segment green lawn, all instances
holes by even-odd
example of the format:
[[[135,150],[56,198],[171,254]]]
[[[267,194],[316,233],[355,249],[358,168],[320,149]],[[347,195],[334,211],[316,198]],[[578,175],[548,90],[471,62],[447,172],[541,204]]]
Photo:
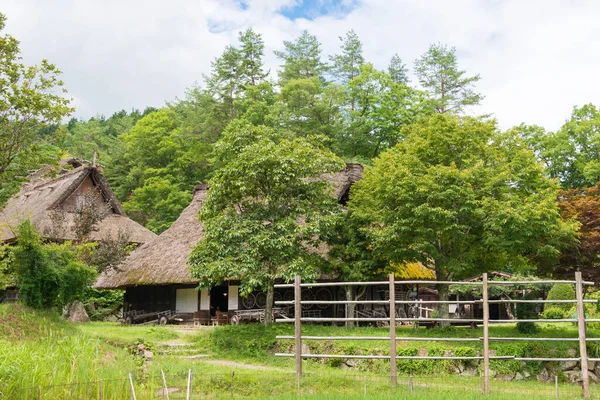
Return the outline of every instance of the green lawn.
[[[188,370],[192,370],[192,398],[296,398],[298,390],[293,359],[274,357],[274,352],[293,352],[293,341],[276,340],[276,335],[293,335],[293,327],[289,325],[262,326],[248,325],[205,328],[189,331],[153,325],[127,326],[114,323],[69,324],[50,314],[34,312],[18,306],[0,306],[0,399],[32,399],[40,389],[43,399],[98,399],[101,378],[104,399],[120,399],[129,397],[128,373],[132,373],[138,399],[153,399],[162,386],[161,370],[165,373],[168,386],[180,390],[170,395],[170,399],[185,398]],[[366,398],[371,398],[474,399],[481,397],[480,377],[459,376],[448,372],[452,361],[398,360],[398,386],[392,387],[389,382],[389,360],[357,360],[351,369],[341,360],[303,360],[304,375],[300,387],[302,397],[314,399]],[[505,382],[494,378],[489,399],[554,398],[554,385],[533,380]],[[306,342],[313,353],[348,354],[388,354],[388,341],[348,341]],[[578,346],[575,342],[527,343],[494,342],[491,346],[499,354],[561,355]],[[474,354],[482,347],[480,342],[400,342],[397,347],[400,354],[414,354],[425,349],[431,354],[440,354],[450,349],[456,354]],[[303,329],[305,335],[326,336],[387,336],[390,329],[367,327],[348,330],[341,327],[306,325]],[[397,336],[445,337],[482,337],[482,330],[464,327],[442,330],[402,327],[397,329]],[[543,324],[536,337],[577,337],[575,326]],[[499,374],[517,371],[531,366],[513,361],[494,361],[492,366]],[[521,336],[512,324],[491,327],[491,336],[506,337]],[[580,397],[580,387],[560,382],[561,399]],[[139,344],[154,353],[151,361],[139,356]],[[408,392],[409,375],[413,376],[413,395]],[[589,336],[600,336],[598,331],[590,330]],[[600,395],[594,384],[592,391],[596,395]],[[591,353],[598,350],[590,344]]]

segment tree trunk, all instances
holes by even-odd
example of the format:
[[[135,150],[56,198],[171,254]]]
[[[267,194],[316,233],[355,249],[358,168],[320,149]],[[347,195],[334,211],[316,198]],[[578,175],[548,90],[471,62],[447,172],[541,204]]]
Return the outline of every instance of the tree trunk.
[[[348,318],[353,318],[354,316],[355,308],[356,304],[352,303],[350,304],[346,304],[345,311],[345,317]],[[345,286],[346,298],[346,300],[354,300],[354,286]],[[346,321],[346,325],[345,323],[346,328],[352,328],[356,325],[354,321]]]
[[[270,325],[273,321],[272,309],[273,309],[274,286],[274,282],[270,281],[268,285],[266,297],[266,301],[265,314],[264,322],[265,326],[266,326]]]
[[[449,286],[446,284],[438,284],[437,287],[439,299],[441,301],[449,301]],[[439,318],[445,319],[449,319],[449,304],[445,303],[438,304]],[[448,280],[448,278],[444,271],[440,267],[436,265],[436,279],[440,281],[444,281]],[[440,327],[450,327],[450,322],[448,321],[440,321]]]

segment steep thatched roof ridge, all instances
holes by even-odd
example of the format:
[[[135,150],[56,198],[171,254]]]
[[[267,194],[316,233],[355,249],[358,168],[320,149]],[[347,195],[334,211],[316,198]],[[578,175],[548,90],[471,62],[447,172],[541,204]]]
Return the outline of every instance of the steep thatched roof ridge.
[[[60,207],[71,195],[77,191],[86,179],[90,178],[113,211],[101,221],[89,236],[90,240],[99,240],[110,235],[114,236],[120,231],[129,233],[131,243],[144,243],[155,238],[155,234],[127,217],[99,168],[87,165],[82,165],[53,178],[49,178],[43,173],[33,173],[30,182],[25,184],[19,192],[9,199],[4,209],[0,211],[0,241],[9,241],[15,238],[14,228],[29,219],[43,236],[52,240],[76,240],[77,238],[72,228],[74,223],[74,214],[64,210]],[[56,229],[56,221],[52,219],[54,213],[61,213],[63,229]]]
[[[187,207],[172,225],[155,239],[134,250],[120,266],[106,271],[99,277],[94,286],[100,289],[115,289],[138,285],[153,285],[177,283],[197,283],[191,276],[190,268],[187,262],[193,248],[203,237],[203,223],[198,220],[198,213],[206,198],[209,187],[208,185],[197,185],[191,204]]]
[[[99,277],[94,286],[100,289],[116,289],[139,285],[153,285],[197,283],[197,280],[192,279],[188,259],[193,247],[203,238],[203,225],[198,219],[198,213],[202,206],[209,188],[207,185],[197,185],[192,202],[182,213],[169,229],[165,231],[154,240],[134,250],[122,264],[117,267],[106,271]],[[361,179],[363,169],[362,165],[355,163],[347,163],[346,168],[338,173],[326,175],[322,177],[334,186],[334,193],[340,201],[347,193],[351,184]],[[326,249],[315,249],[316,253],[326,252]]]

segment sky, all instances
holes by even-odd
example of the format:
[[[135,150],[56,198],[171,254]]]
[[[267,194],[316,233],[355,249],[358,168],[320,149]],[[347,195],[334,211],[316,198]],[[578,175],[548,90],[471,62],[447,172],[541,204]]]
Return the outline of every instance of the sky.
[[[228,44],[236,44],[239,31],[252,27],[262,35],[265,43],[265,63],[274,79],[279,63],[272,51],[282,49],[284,40],[293,40],[305,29],[318,37],[322,44],[324,56],[338,52],[341,36],[353,28],[362,40],[365,59],[382,70],[395,52],[412,68],[414,60],[424,53],[431,43],[443,43],[456,48],[460,68],[470,75],[481,74],[477,88],[485,97],[475,114],[493,114],[503,129],[522,123],[541,125],[548,130],[556,130],[568,119],[574,106],[599,102],[600,26],[596,20],[600,12],[600,2],[592,0],[214,0],[2,0],[0,11],[8,17],[5,31],[20,40],[23,59],[28,64],[37,63],[44,58],[55,64],[64,72],[63,79],[76,108],[75,117],[86,118],[99,114],[108,116],[119,110],[143,109],[147,106],[159,107],[184,95],[187,88],[202,80],[202,75],[210,72],[210,64]]]

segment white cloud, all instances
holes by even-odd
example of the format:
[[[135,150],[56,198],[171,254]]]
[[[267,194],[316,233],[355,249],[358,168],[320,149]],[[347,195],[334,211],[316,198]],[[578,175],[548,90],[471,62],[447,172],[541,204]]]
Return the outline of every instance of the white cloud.
[[[339,46],[338,37],[353,27],[363,40],[366,59],[383,69],[393,53],[397,53],[410,65],[433,42],[442,42],[456,47],[461,67],[473,74],[478,73],[483,77],[477,88],[487,96],[477,113],[494,113],[503,128],[524,122],[540,124],[551,130],[557,129],[569,116],[573,106],[597,101],[600,85],[596,70],[600,62],[600,27],[595,20],[600,11],[600,3],[591,1],[532,0],[528,1],[492,1],[466,0],[458,2],[443,0],[417,1],[362,0],[349,14],[291,20],[280,14],[281,7],[294,7],[300,0],[215,0],[166,2],[158,0],[119,1],[61,0],[50,2],[42,0],[5,0],[2,11],[8,16],[7,32],[20,39],[23,56],[28,64],[46,57],[64,71],[64,79],[77,107],[76,115],[86,118],[99,112],[108,115],[117,110],[161,105],[184,93],[185,88],[202,79],[202,74],[209,72],[211,61],[220,54],[225,45],[236,42],[239,30],[252,26],[264,36],[267,67],[274,71],[279,62],[271,52],[282,47],[282,40],[291,40],[306,28],[322,40],[325,55],[336,52]]]

